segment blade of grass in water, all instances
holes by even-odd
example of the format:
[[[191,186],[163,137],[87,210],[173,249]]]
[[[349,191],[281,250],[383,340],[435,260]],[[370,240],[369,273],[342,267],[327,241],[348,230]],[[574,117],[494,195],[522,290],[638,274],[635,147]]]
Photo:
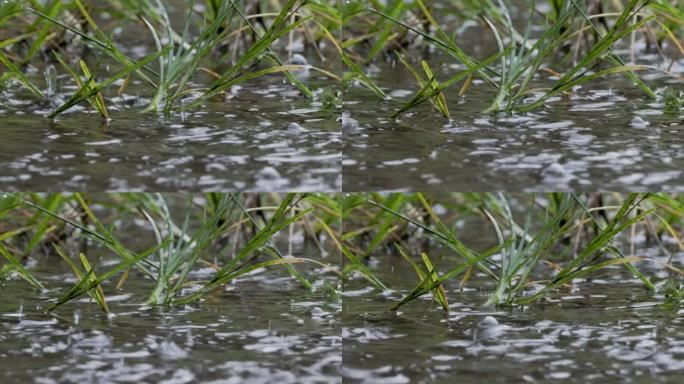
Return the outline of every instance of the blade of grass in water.
[[[576,86],[596,79],[611,74],[627,72],[631,72],[650,69],[648,66],[638,65],[629,65],[627,66],[613,67],[608,69],[602,70],[590,75],[585,75],[563,84],[560,84],[540,98],[531,104],[514,108],[520,112],[529,112],[542,106],[548,98],[557,93],[569,90]]]
[[[341,242],[327,224],[321,221],[321,223],[326,231],[334,242],[338,249],[350,264],[345,267],[345,270],[349,269],[352,270],[357,271],[380,291],[385,291],[389,288],[378,278],[375,275],[358,257],[343,244]]]
[[[380,97],[387,100],[392,98],[375,84],[361,68],[358,64],[357,64],[345,53],[343,48],[340,44],[325,26],[317,22],[316,22],[322,29],[325,35],[336,49],[342,61],[351,71],[351,78],[357,78],[361,83]]]
[[[440,92],[430,99],[431,104],[432,103],[436,110],[440,112],[444,117],[450,120],[451,118],[444,94]],[[412,65],[402,56],[397,52],[396,54],[402,64],[409,70],[416,80],[421,89],[426,86],[426,81]],[[435,77],[426,60],[422,60],[421,64],[428,79],[433,79],[432,84],[433,90],[438,88],[439,84],[435,79]]]
[[[393,22],[418,34],[434,45],[444,50],[449,54],[453,56],[470,69],[478,65],[478,61],[470,57],[449,38],[445,40],[434,37],[407,24],[373,8],[368,7],[368,10]],[[476,72],[486,80],[495,86],[497,86],[496,82],[492,80],[489,74],[497,75],[498,73],[485,65],[473,70]],[[436,25],[439,31],[445,36],[446,35],[442,30],[440,25],[436,22],[422,2],[418,5],[422,5],[422,9],[425,14],[429,15],[429,19],[433,27]]]
[[[167,45],[172,47],[172,51],[159,57],[160,65],[159,85],[157,91],[146,111],[160,111],[162,100],[166,101],[163,107],[164,112],[168,114],[174,106],[174,101],[180,98],[188,91],[186,87],[192,77],[197,71],[202,60],[210,55],[221,40],[225,38],[227,31],[221,31],[223,23],[231,17],[230,6],[227,2],[223,2],[217,7],[214,21],[200,31],[199,35],[191,45],[188,41],[193,12],[189,11],[186,20],[184,29],[176,49],[173,43],[175,34],[170,25],[170,21],[164,5],[158,1],[158,6],[163,20],[166,25],[166,33]],[[163,51],[163,44],[157,32],[152,24],[143,18],[143,21],[151,32],[158,51]]]
[[[377,31],[377,39],[366,56],[366,61],[369,62],[386,46],[392,34],[392,24],[387,23],[387,19],[383,18],[375,27]],[[395,1],[392,6],[392,8],[386,11],[389,16],[395,19],[399,18],[402,13],[407,6],[407,4],[403,1]]]
[[[431,291],[439,286],[449,279],[459,275],[463,273],[471,267],[486,260],[501,249],[502,245],[499,245],[457,266],[435,280],[432,275],[427,277],[422,281],[408,294],[399,302],[393,305],[390,309],[395,310],[402,306]]]
[[[366,248],[366,252],[363,254],[363,258],[367,258],[376,248],[384,242],[387,238],[396,228],[395,222],[396,216],[384,211],[380,211],[368,224],[371,225],[378,226],[375,234]],[[387,207],[397,212],[407,201],[406,196],[401,193],[396,193],[391,195],[384,201]]]
[[[166,54],[172,47],[165,47],[162,51],[155,53],[124,69],[118,72],[114,75],[101,83],[95,85],[91,85],[92,77],[75,94],[62,105],[52,112],[48,117],[52,118],[66,111],[76,105],[86,100],[100,92],[104,89],[133,72],[139,69],[156,59],[160,56]]]
[[[216,95],[226,89],[234,85],[240,84],[265,75],[305,69],[308,67],[301,65],[284,65],[286,66],[272,67],[249,73],[232,79],[221,84],[216,90],[207,92],[195,100],[183,107],[184,111],[195,108],[206,102],[210,98]]]
[[[30,47],[23,61],[25,63],[29,63],[32,59],[43,47],[50,33],[50,28],[51,24],[44,19],[38,18],[32,26],[32,29],[36,29],[42,24],[43,24]],[[61,0],[57,0],[47,3],[44,10],[45,14],[53,18],[57,17],[62,9],[62,4]]]
[[[16,67],[7,56],[0,52],[0,61],[19,82],[32,93],[38,98],[42,99],[46,98],[45,94],[34,85],[23,73],[23,72]]]
[[[442,231],[437,231],[415,220],[371,200],[367,202],[399,217],[424,230],[428,233],[435,236],[439,240],[443,242],[458,254],[469,260],[477,259],[477,254],[464,245],[461,241],[454,237],[451,231],[444,232]],[[495,267],[497,266],[488,260],[485,259],[483,263],[476,262],[477,267],[494,279],[499,279],[485,264]]]
[[[287,211],[291,210],[297,203],[295,201],[295,194],[288,194],[284,200],[280,204],[278,209],[274,215],[275,216],[283,215]],[[291,265],[285,264],[286,267],[292,276],[299,280],[304,287],[308,289],[312,289],[312,284],[300,273]],[[236,204],[242,212],[250,220],[257,230],[262,230],[258,224],[245,208],[233,194],[231,198]],[[276,258],[279,259],[283,259],[284,257],[273,243],[269,237],[266,243],[267,247],[266,250]],[[300,198],[303,199],[306,195]]]
[[[621,218],[625,216],[630,212],[638,207],[641,202],[649,198],[652,194],[644,194],[638,199],[638,194],[630,194],[628,199],[623,205],[617,215]],[[649,279],[629,263],[625,263],[625,267],[632,273],[632,275],[640,279],[645,286],[650,290],[655,290],[655,287]],[[592,221],[601,231],[605,231],[608,228],[602,228],[601,226],[585,205],[576,194],[573,194],[573,198],[577,201]],[[626,258],[620,250],[613,242],[611,238],[609,250],[617,255],[618,258]],[[641,218],[644,218],[656,210],[651,208],[640,215],[635,216],[634,223],[641,221]]]
[[[304,94],[309,98],[313,97],[313,93],[307,86],[288,71],[283,72],[288,80],[293,84]],[[257,30],[249,20],[236,5],[234,1],[231,1],[231,4],[241,18],[248,26],[256,36],[258,39],[262,38]],[[278,23],[279,24],[288,18],[287,12],[283,12],[286,8],[290,14],[294,14],[298,11],[296,9],[289,11],[291,6],[288,2],[283,8],[276,18],[274,24]],[[278,66],[284,66],[284,64],[275,52],[271,48],[269,44],[266,49],[268,54],[266,56],[272,63]],[[296,2],[291,0],[292,6],[293,8]],[[300,6],[306,4],[306,1],[302,1]]]
[[[228,196],[223,195],[216,209],[209,217],[205,219],[200,227],[189,240],[185,240],[189,219],[187,215],[177,245],[173,246],[174,236],[170,231],[167,237],[163,238],[156,224],[152,224],[159,245],[167,241],[171,242],[168,248],[159,252],[159,266],[157,283],[148,301],[154,304],[164,304],[169,305],[180,292],[186,281],[189,274],[198,261],[202,252],[207,249],[220,234],[225,225],[220,224],[223,220],[224,216],[233,206],[232,202]],[[163,198],[158,196],[168,228],[172,228],[170,213]],[[149,222],[154,223],[153,219],[146,214]],[[165,251],[169,253],[163,257]]]
[[[27,256],[45,237],[51,231],[50,216],[46,216],[41,218],[42,214],[37,211],[32,220],[37,222],[34,229],[33,235],[24,249],[24,255]],[[61,193],[51,194],[46,196],[38,202],[45,208],[43,209],[54,212],[58,210],[65,202]]]
[[[648,4],[650,0],[644,2],[641,8],[635,9],[640,0],[631,0],[629,4],[626,5],[611,31],[605,36],[601,36],[600,32],[579,5],[578,6],[577,0],[571,0],[573,5],[584,19],[600,38],[605,38],[616,30],[620,28],[637,14],[644,5]],[[626,74],[628,78],[651,98],[656,98],[655,92],[631,71],[627,71]],[[613,53],[612,42],[608,45],[606,57],[610,62],[618,66],[625,66],[625,64],[620,57]],[[632,26],[623,36],[624,36],[639,28]],[[644,25],[652,19],[655,19],[655,15],[647,19],[640,25]],[[634,11],[631,15],[632,9]]]
[[[284,228],[299,220],[311,210],[305,210],[287,217],[286,214],[290,210],[284,208],[282,203],[278,210],[274,215],[266,226],[256,232],[250,239],[230,261],[216,272],[213,278],[201,287],[196,293],[175,299],[173,303],[181,305],[196,301],[203,295],[216,288],[226,283],[232,279],[235,272],[240,269],[240,263],[244,261],[248,256],[267,245],[272,237]],[[274,263],[280,260],[273,260]]]
[[[48,308],[46,312],[50,312],[78,297],[90,291],[101,284],[105,281],[141,262],[164,246],[168,245],[168,242],[164,242],[148,249],[144,252],[140,253],[129,259],[124,260],[113,268],[97,277],[93,276],[95,274],[91,271],[85,276],[70,290],[60,298],[57,301],[57,302]]]
[[[82,89],[90,90],[96,85],[87,66],[82,59],[79,63],[88,82],[86,85],[76,71],[74,70],[67,64],[65,59],[57,52],[53,52],[53,53],[58,61],[67,71]],[[107,109],[101,92],[99,92],[87,99],[91,106],[97,110],[103,118],[109,120]]]
[[[100,242],[121,257],[129,260],[134,257],[134,253],[129,250],[125,247],[115,238],[108,232],[91,211],[87,204],[79,194],[74,194],[75,197],[93,223],[98,227],[99,233],[88,228],[87,227],[56,213],[50,211],[25,199],[20,200],[25,204],[61,221],[81,230],[86,234],[90,236],[95,240]],[[146,274],[150,277],[153,277],[149,269],[142,265],[138,265],[142,272]],[[156,270],[156,266],[146,260],[142,260],[142,263],[151,268]]]
[[[619,211],[606,227],[602,228],[595,222],[600,232],[578,255],[556,274],[553,280],[532,296],[518,300],[518,304],[525,304],[539,300],[549,291],[574,279],[610,265],[623,264],[634,274],[639,277],[649,289],[655,289],[652,283],[642,274],[635,269],[631,264],[632,259],[626,257],[611,243],[616,235],[640,221],[653,211],[649,210],[628,219],[625,219],[629,213],[638,206],[637,194],[632,194],[623,204]],[[616,259],[606,261],[593,266],[588,266],[596,257],[597,252],[604,248],[619,255]],[[579,204],[583,206],[583,202],[576,198]],[[587,211],[593,222],[593,216]]]
[[[282,9],[268,30],[262,37],[258,38],[246,52],[240,56],[236,62],[229,68],[213,83],[209,89],[196,100],[191,103],[185,108],[193,108],[205,102],[209,99],[217,95],[236,83],[238,74],[248,62],[255,60],[258,61],[259,57],[265,54],[269,53],[270,46],[277,40],[284,36],[310,19],[310,17],[302,18],[291,24],[283,26],[290,12],[294,7],[297,1],[295,0],[290,0]],[[241,76],[239,82],[246,81],[252,77],[247,76]],[[281,71],[288,72],[287,66],[281,66]],[[260,72],[260,76],[270,72]]]
[[[44,292],[46,289],[40,281],[36,278],[27,270],[24,267],[0,242],[0,253],[7,261],[11,267],[25,280],[36,288]]]
[[[502,51],[497,53],[482,61],[478,64],[468,69],[458,73],[458,74],[443,82],[437,86],[434,85],[434,77],[429,80],[426,85],[422,88],[407,102],[397,111],[391,115],[393,117],[397,117],[402,113],[430,99],[452,85],[460,81],[465,79],[473,73],[481,69],[494,62],[511,51],[513,47],[509,47]]]
[[[102,50],[118,62],[126,66],[135,66],[136,62],[125,55],[109,40],[102,41],[83,32],[31,7],[24,6],[25,10],[45,19],[77,35],[87,41],[91,43],[96,47]],[[136,68],[136,70],[141,77],[150,84],[154,85],[154,83],[145,75],[138,70],[143,69],[147,72],[152,74],[158,76],[156,72],[142,65]],[[92,20],[92,18],[81,4],[81,8],[87,20]],[[95,30],[99,32],[101,36],[105,36],[103,32],[93,23]]]
[[[413,267],[420,281],[427,280],[430,276],[432,279],[431,284],[439,278],[429,258],[426,253],[422,253],[421,257],[428,271],[424,271],[418,264],[414,262],[405,249],[398,244],[394,244],[399,252],[404,258]],[[448,301],[444,287],[441,284],[431,291],[433,296],[448,313],[449,307]]]
[[[83,253],[80,254],[81,261],[86,271],[82,272],[80,268],[66,254],[62,249],[55,245],[55,250],[65,261],[70,267],[78,279],[83,280],[85,275],[90,275],[90,282],[96,281],[96,277],[87,259]],[[87,293],[96,300],[103,312],[108,313],[109,311],[101,285],[98,285]]]
[[[579,62],[559,79],[554,87],[537,100],[531,104],[515,108],[521,112],[528,112],[539,107],[552,96],[574,86],[594,79],[600,76],[612,73],[624,72],[646,92],[650,95],[655,95],[652,91],[639,80],[635,80],[633,71],[646,67],[620,65],[616,67],[601,71],[593,75],[585,76],[586,69],[591,62],[599,59],[606,54],[609,56],[611,62],[616,62],[620,63],[610,51],[613,44],[633,31],[641,27],[653,19],[654,16],[647,17],[629,26],[623,27],[629,18],[629,14],[638,1],[636,0],[631,0],[612,29],[594,45],[590,51],[581,58]]]

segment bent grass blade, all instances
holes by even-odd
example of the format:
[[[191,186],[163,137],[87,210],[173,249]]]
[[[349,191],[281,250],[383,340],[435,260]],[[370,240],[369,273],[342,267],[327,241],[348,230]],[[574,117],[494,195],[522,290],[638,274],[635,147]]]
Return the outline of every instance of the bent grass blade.
[[[76,105],[88,99],[97,94],[117,81],[129,75],[130,73],[142,68],[159,57],[169,52],[172,47],[167,47],[162,50],[146,57],[135,64],[127,67],[101,83],[92,86],[92,77],[69,99],[63,104],[50,114],[47,117],[52,118],[66,111]]]
[[[47,290],[43,284],[34,276],[27,270],[24,267],[0,242],[0,253],[7,261],[12,268],[25,280],[33,286],[38,289],[42,291],[46,291]]]

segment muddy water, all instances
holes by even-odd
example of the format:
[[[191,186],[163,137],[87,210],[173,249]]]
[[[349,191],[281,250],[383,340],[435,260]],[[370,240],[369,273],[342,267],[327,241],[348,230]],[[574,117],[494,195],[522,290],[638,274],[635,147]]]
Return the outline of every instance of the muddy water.
[[[447,286],[451,311],[448,315],[427,296],[392,312],[387,309],[410,290],[412,282],[417,282],[415,272],[396,258],[393,263],[380,263],[383,272],[377,276],[403,289],[389,294],[381,294],[365,288],[366,284],[352,284],[346,288],[343,300],[343,375],[345,382],[402,383],[453,382],[456,378],[459,383],[585,382],[606,383],[679,383],[684,372],[684,309],[660,306],[663,298],[648,295],[638,283],[618,270],[611,270],[589,281],[577,282],[570,291],[562,292],[544,302],[517,309],[500,309],[482,306],[492,288],[482,280],[473,283],[461,293],[456,281]]]
[[[388,65],[379,67],[375,77],[396,100],[384,103],[363,89],[352,89],[345,97],[344,159],[343,164],[345,190],[459,190],[480,191],[503,190],[593,191],[597,189],[620,191],[655,190],[682,190],[682,170],[684,163],[684,112],[668,113],[663,102],[650,99],[619,77],[608,78],[582,87],[573,94],[550,103],[545,107],[530,113],[489,115],[481,113],[491,104],[494,97],[492,87],[483,83],[476,84],[462,99],[458,97],[458,85],[445,93],[454,120],[449,123],[426,102],[396,119],[389,117],[417,88],[403,68]],[[671,88],[684,90],[682,82],[654,75],[650,84],[657,89]],[[457,71],[444,68],[440,78],[446,79]],[[674,65],[681,75],[684,71],[684,61]],[[547,81],[538,86],[547,87],[553,82]]]
[[[198,382],[235,383],[239,382],[330,383],[340,382],[341,350],[340,319],[340,302],[329,298],[323,290],[315,294],[303,289],[283,274],[268,272],[249,277],[223,291],[212,295],[200,306],[173,309],[155,308],[141,304],[149,294],[150,282],[134,281],[127,283],[123,291],[117,292],[112,286],[105,286],[112,315],[105,315],[85,299],[66,305],[51,315],[44,315],[44,310],[55,296],[69,288],[63,281],[72,279],[68,274],[51,275],[47,282],[54,291],[41,295],[32,293],[25,283],[13,281],[3,285],[0,306],[0,376],[3,382],[77,383],[88,382],[152,382],[183,383]]]

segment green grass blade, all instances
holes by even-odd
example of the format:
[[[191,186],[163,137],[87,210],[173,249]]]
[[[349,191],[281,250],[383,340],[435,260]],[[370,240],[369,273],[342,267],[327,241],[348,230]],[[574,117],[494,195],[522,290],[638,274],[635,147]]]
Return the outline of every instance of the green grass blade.
[[[169,46],[160,51],[146,57],[135,64],[131,65],[117,73],[103,82],[94,86],[86,84],[75,94],[61,106],[51,113],[48,117],[53,118],[85,100],[86,100],[100,92],[104,89],[133,72],[141,68],[163,55],[169,52],[172,47]]]
[[[429,276],[420,283],[408,294],[399,302],[393,305],[390,309],[395,310],[402,306],[431,291],[449,279],[458,275],[464,272],[469,268],[485,260],[501,249],[501,245],[500,245],[480,255],[459,265],[437,279],[436,280]]]
[[[362,274],[363,277],[371,283],[379,290],[384,291],[388,290],[388,287],[373,274],[371,270],[356,257],[347,247],[343,245],[334,232],[324,221],[317,217],[316,218],[323,227],[335,244],[337,248],[346,259],[351,263],[350,268],[357,271]]]
[[[0,52],[0,62],[8,69],[12,76],[16,77],[22,85],[26,88],[37,97],[41,99],[46,99],[45,94],[34,85],[23,73],[23,72],[16,67],[7,56]]]
[[[392,114],[392,117],[397,117],[402,113],[430,99],[445,90],[445,89],[458,82],[465,79],[472,74],[477,71],[496,61],[501,57],[510,53],[513,47],[509,47],[493,55],[482,61],[478,64],[465,70],[460,72],[456,75],[441,84],[437,86],[433,85],[434,78],[430,79],[425,86],[416,93],[411,100],[404,104],[399,110]]]
[[[477,254],[468,248],[459,240],[449,234],[441,233],[413,219],[369,199],[368,203],[387,211],[399,217],[424,230],[443,242],[458,254],[469,260],[474,260],[478,258]],[[492,266],[497,266],[489,260],[483,259],[484,263],[476,263],[477,266],[484,272],[496,280],[499,278],[484,264],[488,263]]]
[[[24,267],[0,242],[0,253],[7,261],[12,268],[16,270],[22,278],[28,282],[36,288],[42,291],[46,291],[46,289],[40,281],[36,278],[27,270]]]
[[[92,270],[85,276],[70,290],[60,298],[56,302],[46,310],[50,312],[64,304],[88,292],[105,281],[133,266],[142,261],[168,244],[168,241],[150,248],[143,252],[123,261],[115,266],[115,267],[95,278],[91,278]]]

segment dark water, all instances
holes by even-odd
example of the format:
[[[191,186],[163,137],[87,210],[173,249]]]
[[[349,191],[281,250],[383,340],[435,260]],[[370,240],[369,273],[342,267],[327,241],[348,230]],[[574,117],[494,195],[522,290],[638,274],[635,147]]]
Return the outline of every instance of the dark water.
[[[40,295],[32,293],[25,283],[14,281],[3,285],[0,306],[0,375],[3,382],[70,383],[95,382],[151,382],[184,383],[196,382],[235,383],[241,382],[328,383],[340,382],[341,348],[339,301],[330,299],[323,290],[313,294],[303,289],[282,274],[268,272],[250,277],[211,295],[199,306],[170,309],[142,305],[150,290],[150,282],[133,281],[126,284],[123,291],[118,292],[110,285],[104,286],[112,314],[102,314],[96,305],[84,299],[65,305],[50,316],[43,313],[54,297],[70,287],[58,281],[69,280],[68,275],[54,275],[47,282],[55,291]]]

